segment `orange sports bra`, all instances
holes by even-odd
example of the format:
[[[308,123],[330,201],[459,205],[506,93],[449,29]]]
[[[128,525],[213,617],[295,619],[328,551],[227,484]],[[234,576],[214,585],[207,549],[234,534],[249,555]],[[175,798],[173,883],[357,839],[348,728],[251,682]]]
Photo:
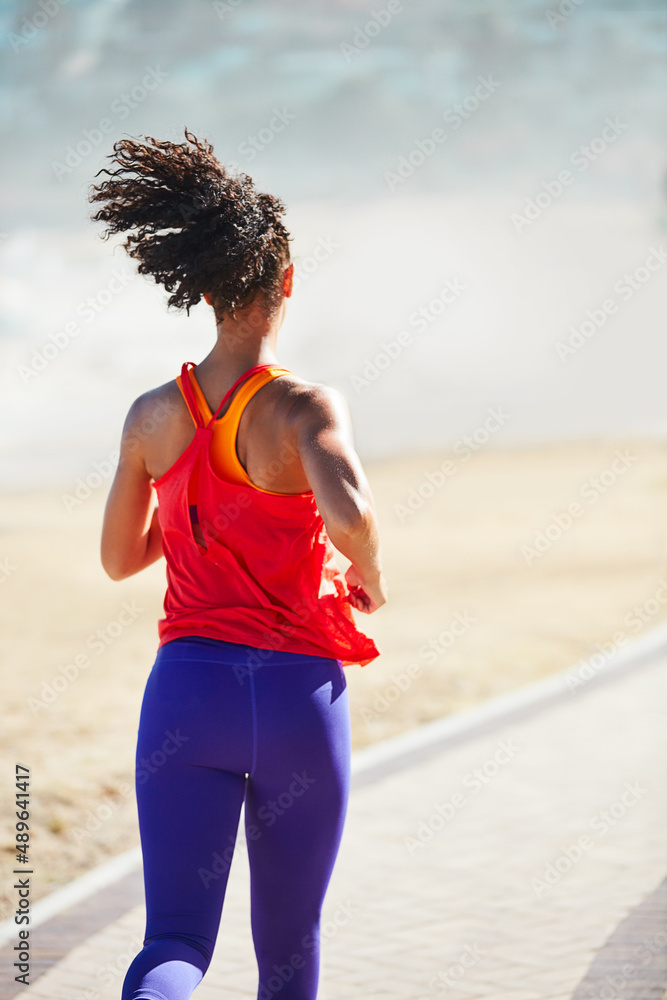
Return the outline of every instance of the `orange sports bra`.
[[[252,397],[263,385],[284,374],[293,374],[287,369],[275,365],[253,373],[244,381],[233,395],[225,413],[214,421],[210,453],[209,458],[212,469],[219,477],[227,481],[248,486],[263,493],[281,496],[289,495],[306,496],[312,494],[312,490],[297,494],[287,494],[263,489],[253,483],[239,460],[236,448],[236,443],[239,425],[244,408]],[[207,425],[211,421],[213,414],[195,377],[194,372],[192,368],[187,372],[201,417]],[[198,423],[196,413],[193,412],[183,387],[181,375],[177,375],[176,381],[196,427]],[[197,478],[196,471],[190,483],[189,504],[196,503]]]

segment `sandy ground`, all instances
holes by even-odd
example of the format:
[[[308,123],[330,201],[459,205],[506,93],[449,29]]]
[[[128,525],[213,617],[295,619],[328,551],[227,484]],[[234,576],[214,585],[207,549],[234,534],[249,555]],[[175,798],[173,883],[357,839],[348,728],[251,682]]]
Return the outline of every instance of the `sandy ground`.
[[[373,636],[383,653],[372,665],[346,667],[352,715],[354,749],[522,686],[593,655],[597,646],[635,637],[667,618],[667,444],[642,440],[608,440],[500,450],[478,450],[468,457],[440,452],[365,466],[378,508],[390,602],[371,617],[355,612],[360,627]],[[0,496],[0,641],[4,667],[0,681],[3,710],[2,844],[5,874],[14,865],[13,765],[25,764],[31,771],[31,847],[35,900],[139,842],[132,772],[142,692],[154,659],[165,584],[163,562],[124,582],[110,582],[99,565],[99,534],[108,481],[68,511],[61,489]],[[9,917],[13,908],[10,876],[0,897],[0,919]],[[100,628],[117,635],[92,650],[86,643]],[[114,626],[124,605],[134,609],[134,620],[122,627]]]

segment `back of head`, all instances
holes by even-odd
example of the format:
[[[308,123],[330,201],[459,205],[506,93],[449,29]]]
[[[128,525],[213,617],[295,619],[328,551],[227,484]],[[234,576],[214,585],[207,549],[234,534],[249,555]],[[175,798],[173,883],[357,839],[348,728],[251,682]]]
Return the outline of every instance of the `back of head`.
[[[138,273],[149,274],[170,293],[167,305],[188,311],[208,292],[217,318],[233,313],[254,301],[259,301],[270,316],[282,301],[284,269],[290,264],[289,235],[281,220],[286,208],[280,198],[257,192],[251,179],[245,172],[233,175],[214,157],[211,144],[199,140],[185,128],[185,142],[180,144],[144,137],[145,143],[132,139],[117,140],[109,157],[118,167],[98,171],[109,179],[92,186],[87,200],[104,204],[91,218],[107,224],[103,239],[120,232],[130,233],[123,244],[129,255],[139,261]]]

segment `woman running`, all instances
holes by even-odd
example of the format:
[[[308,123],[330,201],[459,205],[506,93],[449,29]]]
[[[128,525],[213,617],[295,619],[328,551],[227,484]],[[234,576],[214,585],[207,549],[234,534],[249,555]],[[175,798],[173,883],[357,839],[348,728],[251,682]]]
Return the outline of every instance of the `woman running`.
[[[214,158],[212,146],[185,129],[186,142],[119,140],[109,158],[118,166],[88,196],[103,205],[91,218],[108,224],[104,236],[128,231],[124,247],[146,273],[172,293],[167,304],[188,310],[203,298],[214,309],[217,343],[201,363],[185,362],[176,378],[141,395],[130,407],[122,433],[119,463],[105,509],[101,546],[102,567],[113,580],[125,579],[165,556],[167,583],[156,658],[146,684],[139,719],[135,777],[146,903],[144,946],[126,972],[121,1000],[187,1000],[205,975],[215,946],[242,806],[251,877],[251,926],[259,973],[258,1000],[316,1000],[320,962],[320,914],[343,832],[350,781],[350,717],[344,666],[369,663],[381,654],[374,641],[356,627],[351,608],[370,614],[387,602],[373,497],[353,445],[350,413],[343,394],[279,367],[274,350],[294,277],[280,199],[256,191],[248,174],[233,175]],[[352,563],[343,576],[335,561],[333,545]]]

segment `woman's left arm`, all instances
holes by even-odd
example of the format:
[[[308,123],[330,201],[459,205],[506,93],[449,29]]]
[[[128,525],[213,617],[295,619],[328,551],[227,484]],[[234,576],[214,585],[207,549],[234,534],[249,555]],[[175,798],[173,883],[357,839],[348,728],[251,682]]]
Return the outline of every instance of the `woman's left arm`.
[[[154,499],[151,477],[147,471],[140,443],[142,438],[137,432],[145,403],[144,397],[139,397],[130,408],[123,428],[118,466],[107,500],[104,515],[101,542],[101,559],[104,570],[112,580],[121,580],[137,573],[163,556],[161,531]]]

